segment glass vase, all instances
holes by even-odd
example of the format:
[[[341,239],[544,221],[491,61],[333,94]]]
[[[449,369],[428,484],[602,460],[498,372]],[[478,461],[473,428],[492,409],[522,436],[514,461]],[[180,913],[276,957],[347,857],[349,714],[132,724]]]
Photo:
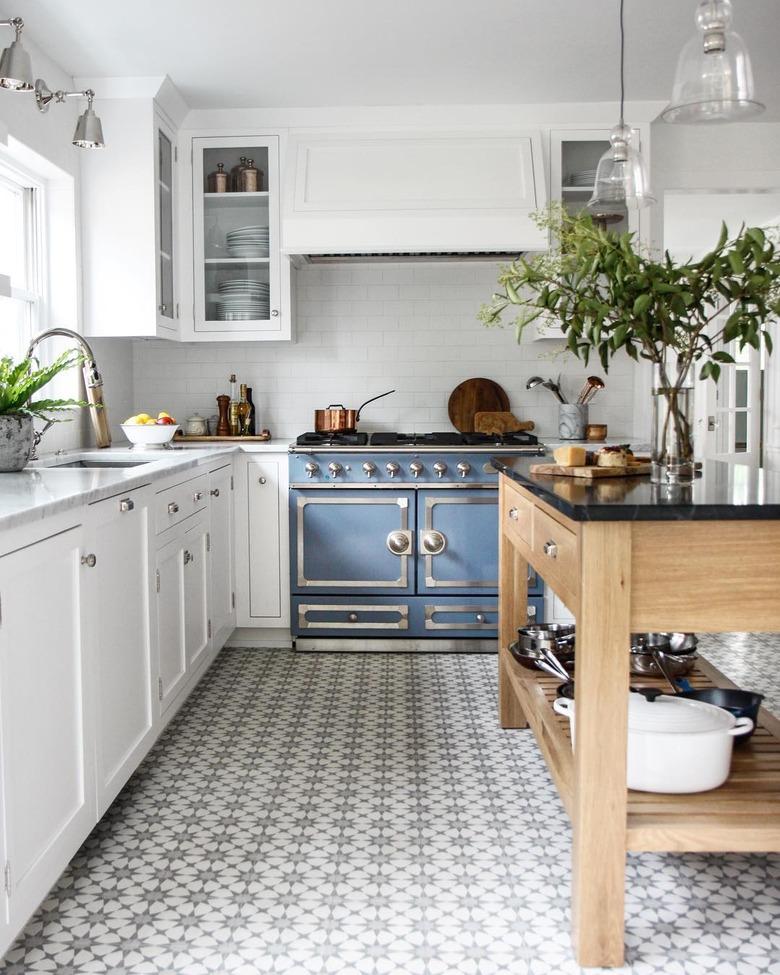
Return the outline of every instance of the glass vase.
[[[695,477],[695,468],[693,434],[694,412],[694,392],[693,369],[680,364],[666,363],[654,366],[652,395],[653,401],[651,479],[655,483],[678,484],[690,483]]]

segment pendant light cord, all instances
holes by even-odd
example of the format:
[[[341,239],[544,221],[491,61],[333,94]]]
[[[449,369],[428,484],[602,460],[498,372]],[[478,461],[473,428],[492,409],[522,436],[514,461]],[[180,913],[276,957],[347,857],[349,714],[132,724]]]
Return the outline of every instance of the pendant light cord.
[[[625,88],[624,79],[625,30],[624,29],[624,0],[620,0],[619,18],[620,30],[620,125],[624,126],[624,92]]]

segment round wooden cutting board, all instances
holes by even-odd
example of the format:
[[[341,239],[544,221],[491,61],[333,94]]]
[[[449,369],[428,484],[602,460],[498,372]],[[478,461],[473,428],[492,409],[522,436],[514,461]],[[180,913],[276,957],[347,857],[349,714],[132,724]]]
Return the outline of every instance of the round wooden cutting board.
[[[494,381],[484,378],[473,378],[460,383],[450,395],[448,403],[448,413],[450,421],[459,432],[470,433],[475,431],[475,414],[479,412],[503,412],[509,410],[509,398],[503,388]]]

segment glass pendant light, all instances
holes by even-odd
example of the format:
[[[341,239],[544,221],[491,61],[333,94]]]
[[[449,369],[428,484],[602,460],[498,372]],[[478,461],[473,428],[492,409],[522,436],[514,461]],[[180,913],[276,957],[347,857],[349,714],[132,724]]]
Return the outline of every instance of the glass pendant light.
[[[624,69],[625,35],[623,18],[624,0],[620,1],[620,120],[610,133],[610,147],[600,159],[597,168],[593,195],[587,206],[587,210],[599,223],[612,223],[624,219],[628,211],[646,207],[656,202],[650,190],[647,168],[640,152],[632,143],[633,135],[631,128],[624,122]]]
[[[661,115],[664,121],[675,123],[729,122],[750,117],[763,111],[765,106],[755,99],[751,63],[745,44],[740,36],[730,29],[732,17],[731,0],[700,0],[696,10],[696,22],[699,33],[684,46],[678,61],[671,102]]]

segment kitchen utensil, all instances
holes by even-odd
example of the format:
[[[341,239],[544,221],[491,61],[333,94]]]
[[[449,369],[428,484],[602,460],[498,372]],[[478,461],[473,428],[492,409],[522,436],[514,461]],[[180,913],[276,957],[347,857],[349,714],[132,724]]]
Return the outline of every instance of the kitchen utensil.
[[[121,424],[121,428],[127,439],[134,445],[150,448],[161,448],[169,443],[180,428],[178,424],[153,425],[135,424]]]
[[[585,437],[588,442],[601,442],[605,440],[607,436],[608,428],[606,424],[593,424],[589,423],[585,429]]]
[[[507,411],[483,411],[474,414],[474,432],[500,435],[505,433],[523,431],[532,431],[536,426],[533,421],[519,421],[512,412]]]
[[[315,410],[314,428],[316,432],[344,433],[356,430],[361,412],[366,405],[395,392],[394,389],[373,397],[363,403],[357,410],[345,408],[342,404],[331,404],[325,409]]]
[[[628,476],[646,475],[651,473],[651,466],[649,461],[641,461],[622,467],[601,467],[594,465],[578,467],[568,467],[551,463],[531,464],[530,473],[535,474],[560,476],[591,481],[595,481],[600,479],[621,478]]]
[[[694,634],[680,635],[692,638],[687,641],[678,642],[680,649],[673,651],[671,645],[672,636],[678,637],[678,634],[660,633],[644,633],[642,634],[632,634],[630,650],[630,671],[634,676],[655,677],[666,677],[670,680],[689,674],[693,669],[698,658],[696,650],[697,642]],[[659,665],[659,654],[663,655],[665,671]]]
[[[230,396],[223,394],[216,397],[218,408],[218,420],[216,434],[221,437],[225,437],[230,435],[229,411],[230,403]]]
[[[581,405],[586,405],[590,403],[598,392],[605,388],[605,383],[598,377],[588,377],[589,388],[581,401]]]
[[[550,391],[554,394],[561,404],[567,404],[567,401],[560,389],[560,375],[557,382],[554,382],[551,378],[542,382],[542,386]]]
[[[206,420],[198,414],[194,414],[185,421],[185,435],[190,436],[204,436],[208,435],[208,425]]]
[[[559,406],[559,435],[562,440],[585,440],[585,430],[588,420],[588,407],[580,405],[561,402]]]
[[[207,192],[212,193],[222,193],[228,191],[229,183],[229,174],[225,172],[223,163],[217,163],[217,170],[209,174],[207,178]]]
[[[734,737],[736,741],[743,741],[751,737],[755,729],[758,719],[758,715],[763,698],[762,694],[741,689],[731,688],[708,687],[684,691],[674,691],[678,696],[689,700],[700,701],[724,709],[732,714],[735,718],[746,717],[752,719],[753,727]]]
[[[640,693],[630,693],[628,703],[627,785],[629,789],[657,793],[687,794],[708,791],[719,787],[729,776],[734,738],[753,727],[752,719],[744,717],[736,719],[729,712],[710,704],[657,693],[651,689]],[[554,711],[569,718],[573,745],[575,749],[575,701],[560,696],[553,703]]]
[[[576,624],[560,623],[531,624],[518,628],[518,638],[528,637],[553,649],[563,644],[573,644],[576,634]]]
[[[571,677],[557,658],[555,664],[551,664],[545,655],[538,650],[531,650],[524,648],[518,642],[510,644],[509,649],[515,660],[527,669],[540,670],[558,679],[567,678]]]
[[[460,383],[452,392],[448,401],[448,415],[453,426],[461,433],[475,433],[475,415],[480,412],[505,412],[509,410],[509,397],[501,386],[490,379],[482,378],[473,378]]]

